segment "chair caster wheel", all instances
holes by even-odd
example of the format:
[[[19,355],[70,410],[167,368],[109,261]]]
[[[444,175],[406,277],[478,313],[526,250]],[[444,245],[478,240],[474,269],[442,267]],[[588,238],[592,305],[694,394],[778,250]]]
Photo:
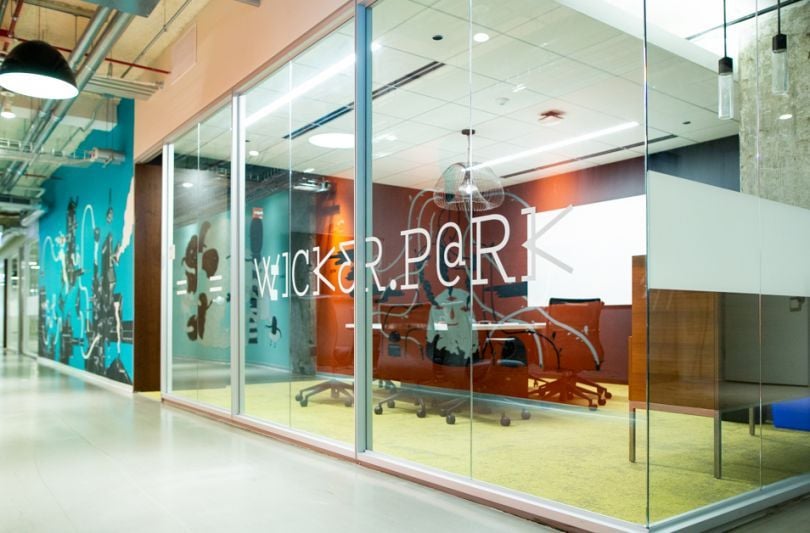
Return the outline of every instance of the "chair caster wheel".
[[[295,395],[295,400],[299,402],[303,399],[302,392],[301,394],[300,392]]]
[[[500,420],[501,427],[502,426],[506,427],[509,426],[511,423],[511,419],[506,416],[502,416]]]
[[[353,405],[353,401],[352,399],[348,399],[344,401],[344,405],[347,407],[352,407]]]
[[[606,405],[606,399],[604,398],[600,398],[598,399],[598,403],[601,407],[602,406]]]
[[[395,408],[396,405],[394,400],[388,400],[386,404],[388,408]]]
[[[605,392],[605,395],[604,395],[606,399],[610,399],[612,398],[612,394],[609,392]]]
[[[417,410],[416,414],[418,418],[425,418],[427,413],[425,409],[420,409],[418,410]]]
[[[379,415],[383,414],[383,410],[382,406],[378,405],[374,407],[374,414]]]
[[[456,424],[455,423],[455,417],[452,413],[447,415],[446,416],[446,423],[450,425]]]
[[[303,397],[299,400],[301,407],[307,407],[308,403],[308,399]]]
[[[523,420],[527,420],[531,418],[531,413],[527,409],[523,409],[521,412],[521,419]]]
[[[597,406],[592,404],[589,404],[588,409],[591,411],[595,411],[597,410]]]

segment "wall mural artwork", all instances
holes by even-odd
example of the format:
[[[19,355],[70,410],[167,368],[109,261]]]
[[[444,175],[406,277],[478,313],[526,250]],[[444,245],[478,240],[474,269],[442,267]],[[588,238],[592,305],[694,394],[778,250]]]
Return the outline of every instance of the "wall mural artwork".
[[[65,203],[62,227],[54,228],[55,211],[40,224],[43,268],[41,272],[39,355],[127,384],[132,384],[132,341],[133,337],[132,304],[132,235],[134,223],[134,181],[130,179],[130,187],[126,196],[114,194],[112,187],[107,190],[107,206],[83,202],[81,196],[70,196]],[[97,219],[97,211],[103,215]]]
[[[131,100],[122,99],[116,108],[117,124],[111,131],[95,130],[88,135],[79,147],[79,151],[103,147],[125,154],[122,162],[108,165],[94,164],[82,167],[60,167],[44,185],[45,191],[41,199],[48,212],[39,220],[39,246],[41,267],[39,273],[39,355],[125,384],[133,384],[134,250],[135,206],[134,201],[134,167],[132,158],[134,105]]]
[[[289,208],[289,198],[287,192],[275,192],[263,198],[248,202],[250,219],[246,227],[246,263],[244,269],[248,293],[246,305],[247,331],[246,362],[250,364],[258,364],[270,366],[282,370],[290,370],[290,311],[288,302],[271,301],[261,297],[260,279],[253,266],[253,260],[259,261],[268,253],[279,254],[289,250],[289,221],[287,215]],[[281,283],[286,283],[286,279],[282,279]]]
[[[229,218],[226,212],[176,229],[174,239],[176,250],[173,265],[174,292],[173,309],[173,340],[176,357],[196,358],[224,362],[229,360],[230,332],[229,289],[230,285],[229,236]]]

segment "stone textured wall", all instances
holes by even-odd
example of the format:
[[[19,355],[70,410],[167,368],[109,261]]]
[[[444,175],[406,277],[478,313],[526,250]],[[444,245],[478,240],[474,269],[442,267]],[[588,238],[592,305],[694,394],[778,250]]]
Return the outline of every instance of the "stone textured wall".
[[[789,93],[783,97],[771,93],[771,40],[776,31],[776,11],[758,18],[759,44],[757,48],[752,23],[749,41],[741,46],[738,67],[740,75],[739,90],[741,191],[784,203],[810,209],[810,1],[805,0],[782,9],[782,30],[788,37]],[[779,116],[788,113],[793,114],[793,119],[780,120]],[[759,164],[756,156],[759,149]]]

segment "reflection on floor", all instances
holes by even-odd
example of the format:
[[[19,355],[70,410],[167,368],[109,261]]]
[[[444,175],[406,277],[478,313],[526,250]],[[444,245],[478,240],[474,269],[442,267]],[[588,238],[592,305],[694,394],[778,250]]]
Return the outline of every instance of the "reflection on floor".
[[[457,416],[455,425],[448,425],[436,411],[429,411],[426,418],[417,418],[415,405],[399,401],[393,409],[386,408],[381,415],[373,416],[373,447],[375,451],[630,521],[646,523],[646,412],[639,411],[637,463],[628,462],[627,386],[607,384],[614,398],[594,412],[583,407],[554,404],[533,405],[530,420],[520,420],[520,407],[505,406],[513,421],[509,427],[500,426],[500,410],[496,407],[491,414],[477,414],[471,424],[468,416]],[[713,422],[711,418],[652,411],[650,415],[651,462],[650,467],[650,520],[654,522],[757,488],[760,482],[760,452],[763,459],[762,480],[765,484],[810,471],[810,432],[779,430],[768,424],[758,429],[757,437],[750,436],[747,423],[723,422],[723,480],[713,478]],[[308,407],[301,407],[293,398],[299,390],[318,381],[296,381],[246,385],[246,414],[351,444],[354,430],[353,410],[344,406],[343,400],[324,393],[311,398]],[[230,395],[229,389],[205,389],[187,392],[198,400],[214,404]],[[378,388],[374,395],[378,401],[385,397],[386,391]]]
[[[31,358],[5,355],[0,360],[0,533],[102,532],[139,533],[288,531],[298,533],[345,531],[466,533],[476,531],[512,533],[546,531],[542,526],[406,481],[244,431],[187,412],[168,408],[155,401],[111,392],[38,365]]]

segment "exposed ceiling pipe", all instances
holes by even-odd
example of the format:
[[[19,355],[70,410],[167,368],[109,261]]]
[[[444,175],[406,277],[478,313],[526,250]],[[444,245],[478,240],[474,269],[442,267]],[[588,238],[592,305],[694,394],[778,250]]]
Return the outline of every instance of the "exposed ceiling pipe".
[[[137,64],[141,59],[165,32],[167,32],[169,27],[175,20],[186,8],[191,2],[191,0],[186,0],[164,24],[158,31],[154,37],[150,40],[132,62],[133,64]],[[123,79],[134,67],[130,66],[119,76]]]
[[[132,62],[124,61],[110,57],[106,57],[104,61],[117,65],[125,66],[130,69],[135,68],[149,71],[161,74],[170,74],[170,71]],[[53,48],[59,51],[69,54],[73,53],[73,49],[52,45]],[[7,30],[0,29],[0,38],[11,39]],[[27,39],[16,37],[12,40],[22,43],[30,41],[35,39]]]
[[[111,8],[102,6],[98,8],[76,44],[73,52],[67,59],[68,65],[75,71],[77,66],[85,56],[88,50],[107,22],[112,12]],[[47,121],[47,117],[51,117],[57,104],[57,100],[47,100],[40,110],[37,117],[33,120],[21,142],[25,145],[33,142],[38,136]],[[11,180],[14,173],[19,171],[21,163],[16,163],[9,166],[0,180],[0,188],[4,188],[3,184]],[[19,173],[22,175],[24,169]]]
[[[5,14],[6,11],[10,2],[10,0],[0,0],[0,24],[3,21]]]
[[[12,13],[11,20],[8,31],[9,35],[13,38],[15,33],[16,25],[20,15],[23,5],[23,0],[17,0],[14,11]],[[7,52],[9,43],[8,42],[3,45],[3,52]]]
[[[76,80],[79,93],[83,90],[110,50],[133,20],[134,15],[117,11],[113,16],[77,73]],[[63,100],[58,103],[49,116],[45,119],[32,143],[34,153],[39,151],[70,109],[74,100]],[[2,187],[6,190],[12,190],[27,168],[36,158],[35,155],[32,160],[7,171]],[[78,44],[71,58],[80,51]],[[84,55],[83,51],[77,58],[76,61]]]

